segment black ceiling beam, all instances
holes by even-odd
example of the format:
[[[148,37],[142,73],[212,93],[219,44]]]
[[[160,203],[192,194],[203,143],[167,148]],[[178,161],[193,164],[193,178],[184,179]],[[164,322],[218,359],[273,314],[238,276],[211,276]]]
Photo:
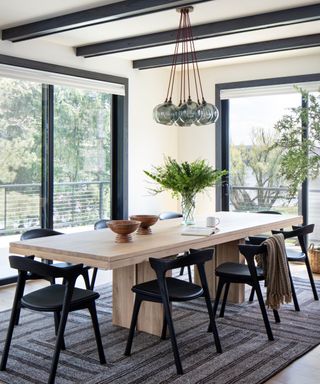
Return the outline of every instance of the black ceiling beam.
[[[219,48],[200,51],[197,52],[197,62],[209,61],[253,55],[267,53],[277,52],[289,50],[307,48],[320,46],[320,34],[314,34],[312,35],[308,35],[290,38],[275,40],[258,42],[254,43]],[[133,61],[133,68],[140,69],[148,69],[168,66],[172,65],[173,56],[162,56],[152,58],[137,60]],[[182,61],[182,56],[179,54],[177,62],[179,65]],[[189,54],[189,61],[191,61],[191,57]]]
[[[15,42],[31,39],[62,32],[94,25],[147,14],[171,9],[177,7],[190,5],[204,2],[209,0],[134,0],[136,1],[128,0],[71,13],[64,15],[46,19],[2,30],[2,40],[8,40]]]
[[[193,35],[195,39],[201,39],[231,34],[256,30],[285,25],[295,24],[303,22],[318,20],[320,19],[320,4],[315,5],[306,6],[267,13],[205,24],[193,26]],[[176,38],[176,30],[170,30],[156,33],[103,42],[77,47],[76,52],[77,56],[91,57],[101,55],[140,49],[174,43]]]

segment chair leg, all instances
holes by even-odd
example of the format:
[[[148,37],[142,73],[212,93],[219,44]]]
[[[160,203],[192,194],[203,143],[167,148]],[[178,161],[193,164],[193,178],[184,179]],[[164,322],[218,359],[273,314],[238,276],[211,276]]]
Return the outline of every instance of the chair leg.
[[[179,275],[182,276],[184,273],[184,267],[181,267]]]
[[[273,312],[275,320],[276,323],[280,323],[281,321],[280,322],[280,317],[278,312],[279,311],[274,309]]]
[[[134,306],[129,333],[126,347],[124,355],[126,356],[130,356],[131,352],[132,343],[137,322],[139,312],[142,300],[136,295]]]
[[[213,309],[213,313],[215,318],[216,317],[216,313],[218,308],[219,302],[223,288],[223,287],[225,283],[221,277],[219,279],[216,295],[214,304]]]
[[[15,321],[15,325],[19,325],[20,315],[21,309],[20,305],[18,305],[17,310]]]
[[[86,289],[91,290],[89,276],[88,270],[86,269],[84,269],[82,273],[83,278],[85,283]]]
[[[209,316],[210,322],[210,326],[212,330],[215,343],[217,352],[220,353],[222,353],[222,349],[218,332],[215,321],[215,319],[214,315],[210,298],[209,292],[207,287],[203,287],[204,291],[204,295],[207,308]]]
[[[296,311],[300,311],[300,309],[294,286],[292,277],[289,265],[289,262],[288,264],[288,268],[290,281],[292,293],[293,303],[294,301],[294,306]]]
[[[64,333],[68,315],[68,312],[66,308],[62,313],[59,324],[58,332],[56,340],[54,352],[53,356],[52,361],[49,378],[48,380],[48,384],[54,384],[55,380],[56,372],[59,358],[63,343],[64,337]]]
[[[6,366],[9,352],[13,333],[14,327],[16,322],[17,316],[20,312],[21,302],[21,298],[24,292],[25,280],[21,279],[19,275],[14,300],[12,310],[9,323],[6,339],[0,364],[0,371],[6,370]]]
[[[189,266],[187,266],[188,274],[188,278],[190,283],[192,283],[192,278],[191,267]]]
[[[90,285],[90,289],[93,290],[94,290],[95,283],[97,274],[98,268],[93,268],[93,271]]]
[[[92,302],[88,308],[90,313],[94,330],[96,341],[99,357],[100,363],[105,365],[106,361],[106,360],[102,343],[101,335],[98,321],[96,309],[95,302]]]
[[[56,337],[58,335],[58,331],[60,322],[60,312],[54,312],[54,319],[55,329],[55,333]],[[64,339],[64,337],[61,345],[61,348],[62,350],[66,350],[66,348]]]
[[[253,302],[254,298],[254,296],[255,292],[253,287],[252,286],[251,292],[249,298],[249,302]]]
[[[161,338],[162,340],[166,340],[167,326],[167,322],[166,317],[164,312],[163,321],[163,325],[161,334]]]
[[[314,280],[313,275],[310,264],[308,257],[306,255],[305,262],[309,278],[313,293],[314,297],[314,300],[318,301],[319,299],[315,284]]]
[[[168,300],[164,300],[163,305],[167,323],[169,330],[172,347],[173,351],[177,374],[183,374],[183,371],[179,354],[174,327],[171,315],[170,305]]]
[[[270,324],[266,310],[260,286],[258,281],[257,284],[254,285],[257,296],[259,303],[259,304],[263,318],[267,334],[270,341],[274,340],[274,339]]]
[[[225,308],[227,300],[230,284],[229,281],[225,286],[224,295],[220,311],[219,317],[224,317]]]

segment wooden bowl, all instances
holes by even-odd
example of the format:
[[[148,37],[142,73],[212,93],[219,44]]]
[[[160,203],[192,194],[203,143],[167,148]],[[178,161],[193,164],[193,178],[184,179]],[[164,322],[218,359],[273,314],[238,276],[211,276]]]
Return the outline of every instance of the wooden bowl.
[[[154,225],[158,220],[159,218],[159,216],[155,215],[134,215],[130,216],[131,221],[132,220],[141,222],[141,223],[137,232],[137,234],[142,235],[148,235],[152,234],[152,232],[150,226]]]
[[[115,242],[118,243],[127,243],[132,241],[132,237],[131,233],[133,233],[139,227],[140,223],[139,221],[131,220],[112,220],[108,222],[108,226],[111,230],[117,234]]]

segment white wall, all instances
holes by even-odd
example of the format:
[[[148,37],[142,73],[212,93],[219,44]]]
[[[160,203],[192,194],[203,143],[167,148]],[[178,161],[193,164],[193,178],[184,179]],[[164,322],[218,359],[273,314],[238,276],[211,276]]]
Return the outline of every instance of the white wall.
[[[177,211],[177,201],[171,197],[170,193],[165,192],[155,196],[150,194],[147,189],[152,187],[152,182],[148,181],[148,177],[143,173],[143,170],[150,170],[152,165],[157,166],[162,164],[165,156],[177,157],[178,142],[177,141],[178,127],[160,125],[154,122],[152,115],[153,107],[164,101],[168,78],[168,71],[154,70],[150,71],[137,71],[132,78],[130,87],[129,140],[129,213],[159,213],[163,211]]]

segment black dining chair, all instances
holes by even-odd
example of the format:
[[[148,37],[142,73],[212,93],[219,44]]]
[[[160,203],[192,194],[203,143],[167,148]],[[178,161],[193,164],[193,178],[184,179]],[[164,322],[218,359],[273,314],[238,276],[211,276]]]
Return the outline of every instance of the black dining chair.
[[[95,299],[99,298],[99,294],[91,290],[76,288],[75,284],[77,277],[83,273],[83,264],[73,265],[62,268],[36,261],[29,257],[9,256],[10,266],[18,271],[18,279],[7,335],[0,365],[0,371],[6,370],[8,357],[17,314],[21,307],[36,311],[45,312],[54,312],[57,316],[59,320],[55,325],[56,339],[48,382],[50,384],[54,384],[61,349],[64,349],[64,332],[69,312],[85,309],[89,310],[91,317],[96,340],[100,363],[105,364],[106,362],[99,327],[95,303]],[[24,295],[25,284],[29,274],[45,277],[51,277],[52,279],[61,278],[65,279],[65,284],[53,284]]]
[[[306,236],[314,231],[314,224],[308,224],[310,225],[298,226],[293,226],[291,231],[286,231],[282,230],[278,231],[273,230],[271,234],[282,233],[285,239],[297,238],[300,246],[296,247],[286,246],[287,258],[288,262],[303,262],[305,263],[308,275],[314,298],[317,302],[319,299],[312,272],[308,255]],[[295,294],[293,298],[295,305],[296,310],[299,311],[300,310],[297,299]],[[289,267],[290,280],[293,287],[293,281],[290,269]]]
[[[160,213],[159,218],[159,220],[165,220],[178,218],[182,218],[184,216],[181,214],[176,212],[170,211],[166,212],[164,212]],[[189,282],[192,282],[192,275],[191,268],[189,265],[187,268]],[[180,275],[181,277],[184,273],[184,268],[183,266],[180,270]]]
[[[287,246],[286,249],[288,264],[290,282],[291,282],[292,295],[294,306],[296,311],[300,311],[300,308],[295,290],[289,262],[304,262],[306,266],[307,271],[311,287],[313,292],[314,300],[319,300],[319,298],[315,284],[308,256],[308,252],[306,242],[306,236],[314,231],[314,224],[311,224],[303,226],[293,226],[291,231],[279,230],[272,230],[272,234],[282,233],[285,239],[294,238],[298,238],[299,246]],[[249,242],[261,243],[266,239],[263,237],[249,237]],[[252,289],[250,296],[249,301],[252,301],[254,297],[254,289]]]
[[[38,238],[47,237],[51,236],[62,235],[63,233],[51,229],[39,228],[35,228],[37,229],[32,229],[25,232],[21,235],[20,240],[25,241],[23,240],[28,240]],[[84,266],[81,274],[84,280],[86,288],[89,289],[93,289],[94,287],[94,281],[90,282],[88,270],[92,267],[86,266]],[[68,267],[72,264],[65,262],[53,262],[54,266],[62,268]],[[55,283],[55,279],[51,277],[45,279],[49,280],[53,285]],[[29,278],[30,279],[35,279],[38,277],[36,276],[32,276],[30,273]],[[51,263],[51,261],[47,262]]]
[[[100,229],[104,229],[108,228],[108,221],[110,220],[105,219],[101,219],[96,222],[95,221],[94,228],[96,230]]]
[[[165,339],[168,326],[173,351],[176,368],[178,374],[183,374],[183,371],[177,344],[176,336],[172,319],[170,305],[171,302],[183,302],[192,300],[204,296],[209,316],[210,328],[212,330],[217,352],[222,353],[220,341],[213,314],[204,266],[206,262],[213,258],[213,250],[209,249],[198,251],[190,250],[190,253],[173,259],[161,259],[149,258],[150,264],[156,273],[157,279],[139,284],[132,287],[132,290],[136,295],[128,339],[125,351],[126,356],[131,355],[131,348],[141,303],[144,301],[149,301],[163,304],[164,312],[164,319],[161,339]],[[175,278],[169,277],[165,277],[166,272],[173,269],[189,266],[194,265],[197,267],[200,276],[201,286]]]
[[[20,239],[21,241],[33,239],[37,238],[53,236],[61,235],[64,233],[53,230],[41,228],[35,228],[37,229],[32,229],[25,232],[21,235]],[[27,280],[32,280],[43,279],[48,280],[51,284],[55,284],[55,278],[52,276],[39,276],[35,274],[29,273],[25,276]],[[84,266],[81,274],[84,280],[87,289],[93,289],[90,284],[88,270],[90,267]],[[65,268],[70,266],[72,264],[65,262],[57,262],[52,265],[61,268]],[[20,309],[18,307],[17,312],[15,325],[19,324],[20,313]],[[52,264],[52,261],[44,260],[47,263]],[[55,324],[58,320],[56,314],[55,315]]]
[[[215,273],[219,280],[213,310],[215,316],[217,311],[221,295],[224,287],[224,293],[219,316],[224,317],[225,310],[229,289],[231,283],[247,284],[253,287],[257,295],[268,338],[270,340],[274,340],[272,331],[265,306],[259,282],[265,280],[264,270],[255,266],[255,256],[259,254],[263,255],[263,257],[268,257],[267,253],[267,249],[265,245],[255,245],[247,244],[245,245],[239,245],[239,252],[245,257],[247,264],[228,262],[220,264],[216,269]],[[280,318],[277,310],[273,310],[275,321],[280,323]]]
[[[282,215],[282,213],[277,211],[269,210],[265,210],[267,211],[258,211],[255,213],[264,214],[281,215]],[[251,290],[251,292],[249,298],[249,302],[252,302],[254,299],[254,294],[255,292],[253,287]],[[263,239],[262,238],[266,240],[269,236],[265,234],[260,234],[255,237]],[[250,244],[250,241],[249,242]]]

